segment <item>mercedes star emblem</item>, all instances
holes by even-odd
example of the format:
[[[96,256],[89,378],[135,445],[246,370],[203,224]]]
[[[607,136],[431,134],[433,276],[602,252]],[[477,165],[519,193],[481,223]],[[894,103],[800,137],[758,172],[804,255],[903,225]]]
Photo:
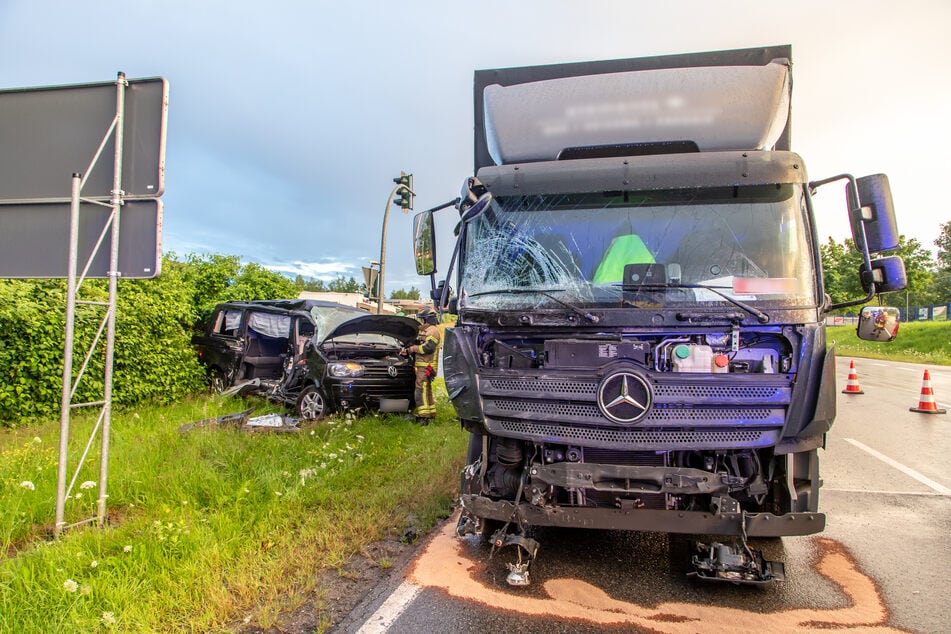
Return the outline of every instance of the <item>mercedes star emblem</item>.
[[[645,380],[638,374],[625,370],[621,370],[605,377],[598,388],[597,399],[600,410],[609,420],[621,424],[631,424],[644,417],[650,408],[651,400],[650,388]]]

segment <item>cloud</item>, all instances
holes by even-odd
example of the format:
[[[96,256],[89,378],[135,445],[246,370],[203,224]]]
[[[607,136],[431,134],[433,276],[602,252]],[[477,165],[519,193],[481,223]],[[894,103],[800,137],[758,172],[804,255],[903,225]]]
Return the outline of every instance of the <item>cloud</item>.
[[[362,277],[362,271],[359,265],[333,260],[326,260],[317,262],[294,261],[290,263],[272,264],[264,264],[265,268],[277,272],[295,275],[300,275],[306,279],[316,279],[326,281],[331,281],[339,277]]]

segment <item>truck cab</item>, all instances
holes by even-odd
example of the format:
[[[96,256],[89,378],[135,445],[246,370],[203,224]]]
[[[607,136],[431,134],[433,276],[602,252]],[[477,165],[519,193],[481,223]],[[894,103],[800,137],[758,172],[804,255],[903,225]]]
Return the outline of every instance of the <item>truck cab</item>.
[[[459,319],[446,334],[443,362],[447,391],[471,440],[462,482],[460,533],[481,532],[499,546],[514,545],[523,551],[508,582],[524,585],[537,543],[530,537],[533,526],[581,527],[740,537],[757,536],[805,535],[823,531],[818,453],[835,418],[835,348],[826,341],[825,314],[833,308],[824,292],[812,198],[818,186],[844,180],[848,209],[865,262],[859,274],[868,297],[905,286],[901,258],[880,255],[899,246],[886,177],[809,179],[803,159],[790,149],[791,49],[784,47],[476,72],[476,172],[465,181],[458,207],[457,237],[447,282],[437,288],[433,213],[417,215],[414,238],[418,272],[432,277],[435,298]],[[726,579],[730,563],[717,560],[709,565]]]

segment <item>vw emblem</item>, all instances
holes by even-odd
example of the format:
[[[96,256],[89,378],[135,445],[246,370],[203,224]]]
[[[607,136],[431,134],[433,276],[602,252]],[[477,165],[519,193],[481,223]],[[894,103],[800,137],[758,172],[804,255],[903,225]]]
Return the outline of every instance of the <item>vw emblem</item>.
[[[388,375],[392,378],[397,378],[398,374],[398,370],[396,366],[391,365],[387,367],[387,371]]]
[[[613,422],[620,424],[631,424],[645,416],[651,406],[651,393],[647,382],[639,375],[627,370],[621,370],[605,377],[598,388],[597,397],[598,406],[603,415]]]

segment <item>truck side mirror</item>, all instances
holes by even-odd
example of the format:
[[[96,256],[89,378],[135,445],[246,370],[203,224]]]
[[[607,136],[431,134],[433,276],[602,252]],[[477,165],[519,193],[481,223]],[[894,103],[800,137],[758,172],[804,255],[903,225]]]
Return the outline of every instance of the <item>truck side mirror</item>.
[[[855,179],[858,198],[856,203],[850,183],[846,189],[854,242],[861,250],[863,245],[862,225],[864,225],[864,241],[870,254],[897,249],[899,245],[899,236],[888,178],[885,174],[876,174]]]
[[[884,293],[903,290],[907,285],[907,278],[903,259],[899,256],[889,256],[871,260],[871,271],[863,263],[860,268],[859,273],[862,286],[866,293],[871,292],[871,283],[875,284],[876,293]]]
[[[868,341],[885,342],[894,340],[898,332],[900,320],[900,313],[897,308],[884,306],[867,306],[862,309],[856,331],[857,335],[860,339]]]
[[[435,258],[436,250],[433,213],[430,211],[418,213],[414,218],[414,256],[417,273],[421,275],[429,275],[436,272],[436,265]]]

